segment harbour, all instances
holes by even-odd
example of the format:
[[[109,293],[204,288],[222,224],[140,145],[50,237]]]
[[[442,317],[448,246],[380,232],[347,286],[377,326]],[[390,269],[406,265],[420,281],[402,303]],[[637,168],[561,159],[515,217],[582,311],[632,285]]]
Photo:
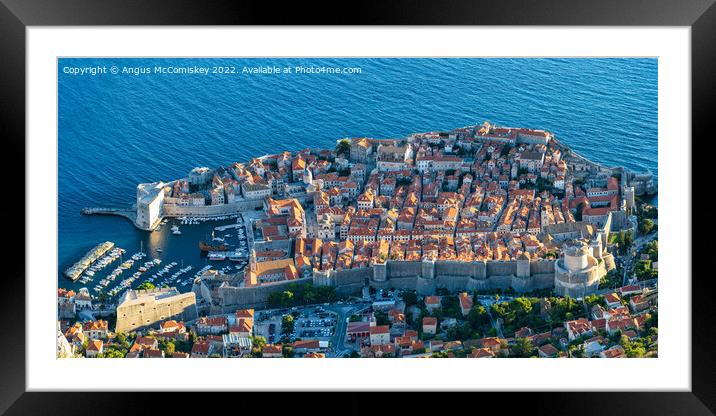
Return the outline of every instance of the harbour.
[[[177,287],[180,292],[190,291],[195,278],[210,269],[219,270],[226,273],[237,273],[242,271],[248,263],[249,252],[241,215],[231,215],[212,219],[191,217],[173,218],[165,218],[153,232],[147,232],[134,244],[108,241],[92,248],[77,264],[86,265],[81,272],[77,269],[71,276],[77,275],[74,280],[65,273],[59,285],[76,291],[83,287],[88,289],[94,299],[111,300],[121,295],[127,288],[137,288],[146,282],[156,287],[169,286]],[[228,249],[221,252],[204,252],[199,248],[199,243],[220,243]]]

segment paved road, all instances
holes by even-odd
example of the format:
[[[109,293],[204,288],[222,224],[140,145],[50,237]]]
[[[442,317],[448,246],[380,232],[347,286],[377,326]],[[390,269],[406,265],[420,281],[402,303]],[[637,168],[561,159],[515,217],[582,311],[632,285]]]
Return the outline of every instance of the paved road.
[[[632,270],[635,260],[635,256],[631,256],[631,252],[638,253],[641,248],[645,245],[658,237],[658,231],[657,233],[653,233],[646,236],[642,236],[635,239],[630,249],[630,253],[624,257],[626,258],[624,262],[624,271],[622,285],[623,286],[627,285],[629,279],[628,278]]]
[[[367,304],[358,304],[353,303],[349,304],[333,304],[328,306],[324,306],[324,309],[332,311],[337,313],[337,320],[332,341],[332,348],[338,358],[352,351],[349,349],[344,346],[347,326],[347,318],[359,310],[367,307]]]

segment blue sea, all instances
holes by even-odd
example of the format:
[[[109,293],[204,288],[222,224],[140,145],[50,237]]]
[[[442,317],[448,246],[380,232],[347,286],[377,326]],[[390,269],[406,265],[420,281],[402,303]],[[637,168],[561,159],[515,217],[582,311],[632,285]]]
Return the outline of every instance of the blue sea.
[[[129,221],[115,216],[81,216],[80,208],[90,206],[127,206],[133,202],[137,183],[182,178],[195,166],[215,167],[269,153],[307,148],[333,148],[336,140],[345,137],[401,137],[414,132],[449,129],[488,121],[507,126],[522,126],[549,130],[580,154],[604,164],[657,173],[657,59],[532,59],[451,59],[93,59],[70,59],[58,61],[58,181],[59,287],[76,287],[60,273],[96,244],[109,239],[130,253],[163,246],[162,259],[200,266],[207,261],[199,256],[196,242],[208,232],[206,228],[182,227],[183,236],[173,236],[166,230],[151,234],[137,230]],[[209,74],[171,73],[179,68],[209,68]],[[282,68],[280,73],[244,73],[244,68]],[[322,68],[342,68],[346,73],[320,72]],[[296,68],[311,68],[310,72],[297,73]],[[168,73],[154,73],[158,66]],[[211,73],[216,66],[224,73]],[[106,74],[92,68],[105,68]]]

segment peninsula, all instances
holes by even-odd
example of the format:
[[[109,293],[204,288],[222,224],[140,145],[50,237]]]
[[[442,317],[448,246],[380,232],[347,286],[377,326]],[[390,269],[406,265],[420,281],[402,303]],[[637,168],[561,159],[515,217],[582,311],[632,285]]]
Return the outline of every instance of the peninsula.
[[[117,326],[122,332],[163,333],[168,322],[191,327],[208,338],[192,345],[191,356],[209,356],[212,347],[211,334],[223,334],[223,356],[246,356],[257,348],[239,338],[254,325],[254,310],[325,302],[324,307],[298,312],[328,320],[333,332],[305,331],[316,343],[293,342],[292,353],[348,355],[360,351],[361,356],[410,355],[418,351],[452,351],[437,339],[428,346],[422,342],[436,334],[441,309],[457,308],[453,321],[462,322],[484,335],[489,327],[492,336],[463,351],[475,357],[495,356],[508,345],[500,337],[507,324],[507,309],[524,297],[501,303],[489,300],[494,293],[551,295],[530,303],[546,323],[552,306],[567,299],[567,306],[554,318],[564,329],[565,344],[545,341],[555,334],[539,334],[528,327],[508,327],[515,338],[531,340],[523,356],[572,356],[567,346],[573,340],[584,341],[583,349],[605,347],[594,353],[609,357],[625,355],[623,344],[586,339],[602,332],[629,331],[636,321],[640,332],[652,326],[648,312],[655,309],[655,290],[626,277],[631,265],[620,259],[618,250],[630,245],[636,235],[650,233],[641,229],[640,196],[657,193],[651,173],[634,173],[622,167],[605,167],[584,158],[557,140],[551,132],[529,128],[505,127],[487,122],[451,130],[419,133],[400,138],[378,139],[361,137],[337,140],[335,148],[285,151],[215,168],[196,167],[183,179],[138,184],[135,205],[130,209],[85,208],[85,214],[117,214],[131,219],[138,228],[151,232],[168,219],[240,218],[237,224],[248,236],[248,267],[234,275],[206,269],[194,280],[191,292],[181,294],[174,288],[126,291],[117,304]],[[174,304],[171,316],[131,309],[146,301]],[[235,255],[228,246],[197,241],[197,247],[220,259]],[[405,308],[419,304],[421,322],[415,331],[405,328]],[[286,356],[285,344],[260,346],[262,356]],[[293,323],[280,322],[286,342],[296,335]],[[366,309],[356,304],[337,305],[337,299],[370,301]],[[265,312],[265,321],[288,314],[278,310]],[[574,318],[589,305],[593,317]],[[260,331],[274,340],[273,323]],[[636,299],[632,316],[623,299]],[[388,322],[376,322],[384,309]],[[576,298],[590,304],[572,304]],[[291,299],[298,290],[301,299]]]

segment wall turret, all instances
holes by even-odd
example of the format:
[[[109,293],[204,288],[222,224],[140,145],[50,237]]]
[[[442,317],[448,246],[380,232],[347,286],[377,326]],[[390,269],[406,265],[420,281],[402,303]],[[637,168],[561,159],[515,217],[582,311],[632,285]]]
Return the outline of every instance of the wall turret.
[[[386,263],[374,263],[373,266],[373,280],[377,282],[385,282],[387,279],[387,267]]]
[[[435,277],[435,261],[431,259],[423,259],[421,265],[421,276],[426,279],[434,279]]]
[[[516,276],[521,278],[525,278],[530,277],[530,256],[528,252],[524,252],[517,258],[516,272]]]

